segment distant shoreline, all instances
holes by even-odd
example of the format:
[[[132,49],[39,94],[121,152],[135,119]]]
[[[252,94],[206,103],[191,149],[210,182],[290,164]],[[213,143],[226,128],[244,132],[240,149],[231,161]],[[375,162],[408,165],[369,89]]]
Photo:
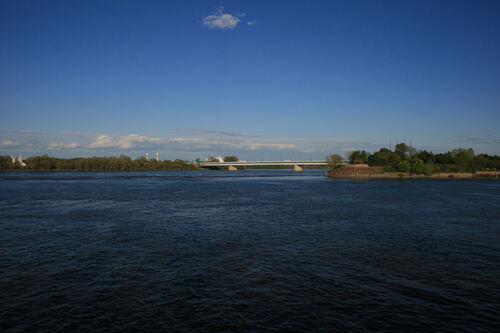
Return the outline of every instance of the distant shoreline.
[[[372,170],[376,168],[351,168],[344,170],[340,169],[332,170],[325,174],[327,177],[343,179],[499,179],[500,175],[500,171],[478,171],[473,173],[471,172],[444,172],[434,173],[430,175],[422,174],[418,174],[407,172],[376,172],[380,169]]]
[[[43,173],[69,172],[140,172],[163,171],[186,171],[207,170],[202,168],[196,169],[191,169],[139,169],[135,170],[131,169],[125,170],[35,170],[29,169],[25,170],[21,169],[11,170],[0,170],[0,173],[5,172],[5,173],[18,172],[23,172],[34,173],[38,172]]]
[[[446,173],[434,174],[430,176],[425,175],[421,175],[398,173],[375,174],[367,175],[355,175],[335,176],[329,175],[327,172],[327,177],[335,179],[356,179],[360,180],[381,179],[456,179],[481,179],[485,180],[500,179],[498,176],[483,176],[477,175],[470,173]]]

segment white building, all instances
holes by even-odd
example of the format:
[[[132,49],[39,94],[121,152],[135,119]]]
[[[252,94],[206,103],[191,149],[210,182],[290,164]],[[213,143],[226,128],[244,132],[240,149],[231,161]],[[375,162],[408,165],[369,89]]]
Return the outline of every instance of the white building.
[[[205,161],[210,162],[222,162],[220,163],[224,162],[223,158],[219,156],[218,157],[210,156],[206,158]]]

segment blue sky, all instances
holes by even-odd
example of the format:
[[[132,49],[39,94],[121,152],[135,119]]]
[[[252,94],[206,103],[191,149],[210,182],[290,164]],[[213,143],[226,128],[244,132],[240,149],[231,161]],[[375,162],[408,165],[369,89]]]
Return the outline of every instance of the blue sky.
[[[404,139],[418,148],[439,152],[458,147],[472,147],[477,152],[500,154],[500,5],[495,1],[117,1],[0,1],[0,154],[49,155],[62,157],[115,155],[126,154],[133,157],[158,151],[162,158],[192,159],[209,155],[235,155],[247,159],[314,159],[355,149],[375,150]]]

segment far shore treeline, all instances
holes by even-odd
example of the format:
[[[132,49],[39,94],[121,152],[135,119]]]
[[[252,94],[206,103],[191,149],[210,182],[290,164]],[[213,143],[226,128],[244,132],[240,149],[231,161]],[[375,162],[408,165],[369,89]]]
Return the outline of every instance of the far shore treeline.
[[[368,153],[363,150],[354,151],[346,154],[346,160],[351,163],[358,161],[369,165],[383,167],[384,172],[409,172],[415,174],[425,174],[453,172],[468,172],[500,170],[500,156],[484,154],[474,154],[473,148],[459,148],[443,153],[435,154],[431,152],[424,150],[417,151],[414,147],[406,145],[404,142],[396,145],[394,151],[385,148],[373,153]],[[330,169],[334,169],[340,165],[343,160],[339,155],[334,154],[327,157],[327,161]]]
[[[413,147],[400,142],[393,150],[382,148],[378,152],[370,153],[363,150],[354,151],[346,154],[345,159],[336,154],[329,155],[326,159],[325,165],[330,169],[338,168],[343,162],[361,162],[373,166],[383,167],[384,172],[408,172],[416,174],[429,174],[443,172],[468,172],[500,170],[500,156],[484,154],[475,154],[472,148],[459,148],[443,153],[435,154],[425,150],[418,151]],[[50,157],[46,155],[30,157],[23,161],[27,165],[23,166],[17,161],[13,163],[11,156],[0,156],[0,171],[116,171],[157,170],[191,170],[200,168],[198,164],[178,159],[173,161],[169,160],[159,161],[142,157],[134,159],[124,155],[107,157],[71,158],[67,159]],[[231,155],[231,160],[238,161],[237,157]]]
[[[0,171],[13,171],[17,170],[30,171],[113,171],[156,170],[184,170],[197,169],[197,166],[190,162],[178,159],[172,161],[170,160],[158,161],[154,159],[149,160],[144,157],[140,157],[134,160],[127,156],[123,155],[119,157],[100,157],[78,158],[62,159],[44,155],[38,156],[30,157],[23,161],[27,165],[21,166],[19,162],[12,163],[11,157],[7,156],[0,156]]]

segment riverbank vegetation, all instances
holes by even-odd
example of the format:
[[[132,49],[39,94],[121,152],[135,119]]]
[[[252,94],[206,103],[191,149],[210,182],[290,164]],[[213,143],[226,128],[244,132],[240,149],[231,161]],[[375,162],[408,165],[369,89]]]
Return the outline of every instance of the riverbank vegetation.
[[[27,158],[24,162],[26,166],[22,166],[17,162],[13,162],[9,156],[0,156],[0,171],[12,171],[16,170],[31,171],[116,171],[155,170],[186,170],[197,169],[198,167],[190,162],[178,159],[173,161],[167,160],[161,161],[153,160],[149,160],[144,157],[140,157],[134,160],[127,156],[123,155],[119,157],[100,157],[78,158],[62,159],[44,155]]]
[[[431,152],[424,150],[417,151],[414,147],[406,145],[405,143],[400,143],[395,146],[394,152],[384,147],[375,153],[368,153],[365,151],[355,151],[347,154],[346,159],[351,163],[361,161],[369,166],[378,166],[383,167],[384,172],[409,172],[415,174],[421,174],[430,175],[434,173],[459,172],[468,172],[500,170],[500,156],[484,154],[474,154],[473,148],[459,148],[443,153],[435,154]]]

